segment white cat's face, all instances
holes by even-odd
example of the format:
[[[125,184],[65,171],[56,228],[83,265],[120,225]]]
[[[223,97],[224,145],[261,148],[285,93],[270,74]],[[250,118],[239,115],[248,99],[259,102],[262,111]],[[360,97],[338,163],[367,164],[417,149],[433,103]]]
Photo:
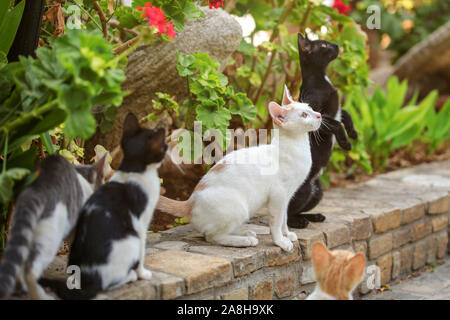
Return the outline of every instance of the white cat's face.
[[[283,97],[282,107],[275,102],[269,102],[269,110],[275,124],[278,128],[290,131],[302,133],[318,130],[321,124],[322,117],[320,113],[316,112],[307,104],[294,101],[291,97],[288,89],[285,86]]]

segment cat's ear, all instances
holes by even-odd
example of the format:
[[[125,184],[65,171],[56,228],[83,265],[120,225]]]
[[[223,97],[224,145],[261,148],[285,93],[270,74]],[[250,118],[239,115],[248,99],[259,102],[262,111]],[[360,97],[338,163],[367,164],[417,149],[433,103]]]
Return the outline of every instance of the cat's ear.
[[[123,132],[122,137],[124,138],[128,138],[132,137],[138,133],[140,129],[139,121],[136,116],[132,113],[129,113],[126,117],[123,124]]]
[[[312,261],[317,274],[317,270],[322,270],[328,266],[330,261],[331,255],[331,254],[322,242],[317,242],[313,245],[312,254]]]
[[[285,116],[287,112],[287,110],[286,109],[281,107],[278,103],[274,102],[270,102],[269,105],[269,112],[275,124],[279,126],[282,126],[285,120]]]
[[[305,37],[300,33],[298,33],[298,47],[299,51],[310,54],[312,48],[311,45],[310,41],[305,32]]]
[[[294,101],[287,86],[285,84],[284,89],[282,101],[282,106],[286,106],[292,103],[294,103]]]
[[[362,253],[358,253],[349,260],[347,264],[346,271],[347,274],[346,277],[348,280],[350,285],[355,285],[359,283],[364,273],[365,267],[365,257]]]
[[[151,152],[164,152],[168,149],[167,148],[165,141],[165,129],[161,128],[162,129],[159,129],[153,134],[149,143],[149,145]]]
[[[113,170],[112,169],[107,159],[109,154],[109,152],[106,152],[95,164],[95,169],[97,173],[98,176],[104,179],[110,176]]]

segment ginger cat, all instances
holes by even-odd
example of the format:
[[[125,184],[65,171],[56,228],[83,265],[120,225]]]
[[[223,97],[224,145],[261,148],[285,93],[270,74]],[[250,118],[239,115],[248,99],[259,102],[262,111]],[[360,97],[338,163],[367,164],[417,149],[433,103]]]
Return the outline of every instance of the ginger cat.
[[[317,283],[316,287],[312,294],[306,300],[353,300],[352,292],[363,279],[365,264],[365,258],[362,253],[354,254],[350,251],[338,250],[331,252],[320,241],[313,245],[312,260]]]

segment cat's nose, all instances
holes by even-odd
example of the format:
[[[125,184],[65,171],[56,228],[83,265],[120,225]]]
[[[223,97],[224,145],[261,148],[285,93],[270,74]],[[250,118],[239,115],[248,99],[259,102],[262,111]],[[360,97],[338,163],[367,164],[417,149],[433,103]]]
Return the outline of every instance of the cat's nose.
[[[319,120],[321,118],[321,114],[320,113],[316,113],[316,116]]]

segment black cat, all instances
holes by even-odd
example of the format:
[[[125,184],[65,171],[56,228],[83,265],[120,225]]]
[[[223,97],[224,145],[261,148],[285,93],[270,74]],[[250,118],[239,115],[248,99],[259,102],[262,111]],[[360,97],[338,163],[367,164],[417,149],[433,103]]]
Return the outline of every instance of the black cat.
[[[311,41],[307,38],[298,33],[299,56],[303,81],[300,90],[299,101],[308,103],[314,110],[321,113],[323,119],[322,124],[318,132],[310,134],[310,141],[312,157],[312,168],[307,178],[290,201],[288,209],[288,226],[296,228],[305,228],[309,222],[320,222],[326,219],[322,214],[300,214],[314,208],[321,201],[323,194],[322,188],[319,178],[322,171],[327,165],[332,153],[335,135],[338,144],[345,150],[350,150],[351,146],[341,122],[343,123],[350,138],[356,139],[357,135],[350,114],[340,108],[338,93],[331,83],[326,75],[326,69],[329,63],[338,57],[339,51],[338,45],[322,40]]]

